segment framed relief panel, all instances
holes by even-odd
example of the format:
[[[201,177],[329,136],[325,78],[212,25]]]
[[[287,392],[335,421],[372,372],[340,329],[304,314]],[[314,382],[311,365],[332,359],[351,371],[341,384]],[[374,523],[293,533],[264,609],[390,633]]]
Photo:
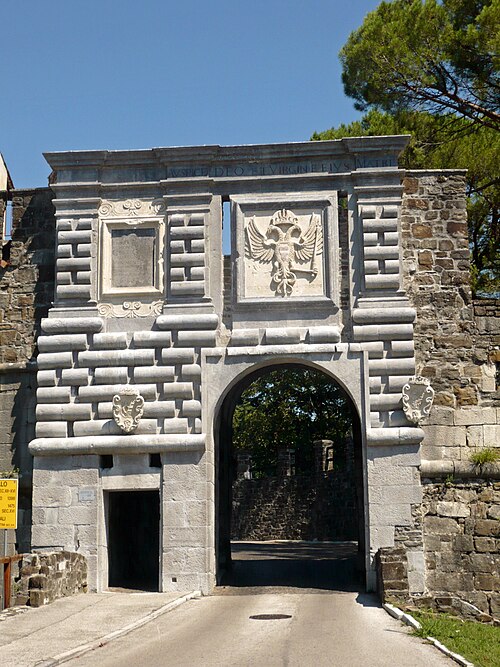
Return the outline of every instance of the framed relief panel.
[[[306,302],[330,302],[335,299],[336,287],[335,270],[338,244],[336,239],[337,221],[337,194],[310,193],[303,195],[292,194],[255,196],[236,196],[232,198],[233,234],[234,259],[237,302],[243,304],[270,302],[277,304],[297,301]]]
[[[113,219],[102,221],[101,228],[100,276],[101,284],[100,297],[105,298],[122,296],[149,297],[157,297],[163,294],[163,263],[164,225],[162,219]]]

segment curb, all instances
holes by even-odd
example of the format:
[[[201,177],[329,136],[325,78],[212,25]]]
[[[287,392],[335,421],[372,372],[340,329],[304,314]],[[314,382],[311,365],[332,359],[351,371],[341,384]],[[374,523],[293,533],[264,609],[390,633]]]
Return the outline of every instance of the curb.
[[[37,663],[35,667],[53,667],[64,663],[71,659],[81,656],[108,643],[113,640],[121,637],[144,625],[179,606],[185,602],[195,598],[201,597],[201,591],[194,591],[172,601],[153,611],[141,618],[120,629],[103,636],[97,639]]]
[[[396,619],[401,621],[415,630],[421,630],[421,624],[409,614],[403,612],[395,606],[388,603],[383,603],[382,606],[386,612]],[[451,651],[439,641],[432,637],[429,636],[425,639],[435,646],[441,652],[455,661],[463,667],[475,667],[473,663],[470,662],[460,655]]]

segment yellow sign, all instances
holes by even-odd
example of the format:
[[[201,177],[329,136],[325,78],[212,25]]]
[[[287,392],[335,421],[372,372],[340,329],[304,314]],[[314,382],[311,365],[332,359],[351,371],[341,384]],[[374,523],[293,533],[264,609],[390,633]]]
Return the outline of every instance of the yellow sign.
[[[17,529],[17,510],[18,488],[18,479],[0,479],[0,529]]]

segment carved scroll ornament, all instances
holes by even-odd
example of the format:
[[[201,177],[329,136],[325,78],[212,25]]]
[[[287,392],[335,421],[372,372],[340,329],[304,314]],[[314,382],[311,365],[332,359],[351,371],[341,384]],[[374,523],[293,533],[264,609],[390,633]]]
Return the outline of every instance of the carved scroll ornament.
[[[275,212],[270,221],[267,229],[264,234],[259,230],[253,218],[250,219],[245,229],[246,235],[246,251],[247,257],[262,263],[272,262],[271,280],[271,286],[279,296],[286,297],[292,294],[298,273],[307,274],[314,280],[319,272],[316,263],[316,256],[321,254],[323,249],[323,241],[320,215],[312,214],[307,230],[303,232],[299,224],[298,219],[291,210],[282,209]],[[309,262],[309,267],[305,266],[305,262]]]
[[[434,397],[434,391],[430,385],[430,381],[426,378],[419,376],[414,376],[403,386],[402,393],[402,398],[403,410],[408,420],[413,423],[417,424],[425,417],[429,415],[432,405]]]
[[[110,317],[123,318],[131,318],[146,317],[161,314],[163,307],[163,301],[157,301],[150,303],[143,303],[139,301],[126,301],[121,304],[116,304],[102,303],[98,305],[98,311],[100,315],[106,318]]]
[[[99,208],[99,213],[101,217],[124,217],[132,218],[129,224],[134,224],[138,221],[135,219],[137,215],[161,215],[165,214],[166,208],[166,203],[161,197],[150,201],[135,199],[128,199],[123,201],[113,200],[103,200]]]
[[[113,419],[122,431],[126,433],[131,433],[136,430],[143,415],[144,411],[144,398],[139,394],[137,390],[132,387],[127,387],[114,396],[112,402],[112,409]]]

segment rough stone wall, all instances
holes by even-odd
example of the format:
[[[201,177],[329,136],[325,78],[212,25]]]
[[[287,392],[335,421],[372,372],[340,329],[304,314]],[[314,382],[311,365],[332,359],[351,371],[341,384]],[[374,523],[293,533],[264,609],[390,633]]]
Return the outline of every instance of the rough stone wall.
[[[313,475],[299,475],[291,477],[275,477],[259,479],[238,479],[233,486],[232,539],[241,540],[247,539],[254,540],[286,539],[295,540],[357,540],[357,513],[353,472],[344,470],[327,473],[319,478]]]
[[[51,200],[53,195],[49,188],[31,190],[14,190],[12,198],[13,211],[12,239],[5,247],[4,254],[8,259],[8,265],[0,269],[0,470],[10,470],[17,467],[20,471],[19,509],[19,527],[15,539],[18,551],[30,550],[30,533],[31,483],[32,459],[28,452],[28,444],[34,437],[36,378],[36,340],[40,327],[40,319],[46,315],[53,299],[55,227],[54,212]],[[9,530],[10,550],[14,549],[14,532]]]
[[[87,592],[87,566],[85,558],[82,554],[64,551],[35,554],[26,554],[17,564],[12,590],[13,604],[27,604],[34,607],[44,606],[62,597]]]
[[[439,607],[451,606],[449,599],[455,597],[473,604],[487,614],[500,619],[500,482],[489,482],[479,479],[474,481],[435,482],[425,481],[424,486],[424,549],[426,565],[426,584],[428,592]]]
[[[470,255],[468,246],[464,172],[454,171],[407,172],[404,184],[401,223],[403,245],[404,287],[417,312],[414,333],[417,374],[429,378],[436,393],[432,412],[422,425],[426,435],[422,445],[422,458],[429,460],[451,459],[467,461],[471,450],[485,446],[500,446],[500,391],[495,382],[495,362],[499,354],[500,334],[499,305],[493,300],[473,302],[470,287]]]

